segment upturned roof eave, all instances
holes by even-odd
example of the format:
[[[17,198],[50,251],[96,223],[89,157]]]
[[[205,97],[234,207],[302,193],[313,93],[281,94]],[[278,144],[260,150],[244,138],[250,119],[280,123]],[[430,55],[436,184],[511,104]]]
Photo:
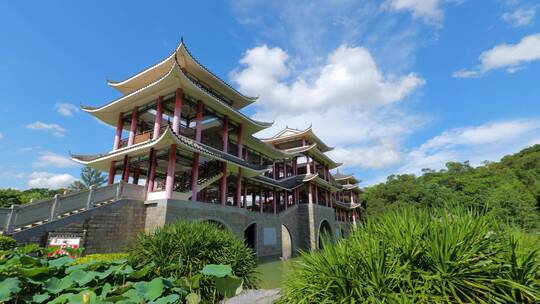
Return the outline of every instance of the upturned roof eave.
[[[317,136],[313,133],[312,125],[306,129],[301,131],[288,128],[281,131],[272,137],[268,138],[262,138],[261,141],[271,143],[284,142],[296,139],[300,139],[306,135],[310,135],[320,148],[321,151],[326,152],[332,151],[334,148],[327,145]],[[296,132],[295,134],[291,134],[286,136],[279,136],[288,130],[291,131]]]
[[[349,204],[342,202],[336,201],[334,204],[334,206],[344,209],[348,210],[352,210],[360,207],[361,209],[361,204],[355,203],[349,203]]]
[[[261,141],[252,135],[248,135],[248,136],[244,138],[243,145],[248,147],[274,160],[278,160],[289,159],[297,154],[288,153],[281,150],[277,149],[272,146]],[[238,140],[236,134],[230,134],[229,137],[233,140]]]
[[[336,191],[340,190],[339,188],[323,179],[318,176],[318,174],[308,174],[310,175],[305,175],[303,182],[313,182],[324,187],[330,188],[330,190],[335,192]]]
[[[106,123],[113,126],[116,124],[117,120],[116,114],[123,111],[121,108],[125,102],[126,105],[128,102],[131,108],[137,105],[141,105],[145,103],[147,98],[140,98],[142,93],[149,93],[148,90],[155,89],[153,90],[159,91],[171,87],[176,83],[173,72],[177,66],[173,62],[165,75],[164,75],[155,81],[142,88],[120,97],[101,106],[95,107],[81,105],[82,110],[92,115]],[[134,97],[138,97],[138,99],[134,101]],[[150,96],[154,95],[150,92]]]
[[[318,144],[317,147],[314,148],[309,150],[310,153],[313,153],[313,156],[317,157],[320,159],[321,159],[328,164],[329,169],[334,169],[342,165],[342,163],[340,163],[336,162],[320,150],[318,148]]]
[[[258,99],[258,96],[247,96],[240,92],[207,68],[196,59],[189,50],[186,45],[182,40],[177,50],[183,50],[186,55],[188,55],[188,58],[204,71],[216,81],[219,82],[230,89],[233,92],[247,102],[246,106],[254,102]]]
[[[157,70],[168,62],[174,60],[174,57],[179,55],[183,56],[216,82],[220,84],[229,91],[231,95],[235,96],[234,100],[241,100],[242,104],[238,108],[242,108],[256,101],[259,97],[251,97],[243,94],[212,72],[198,61],[191,53],[181,38],[181,41],[177,48],[169,56],[157,63],[131,76],[124,80],[120,81],[107,80],[108,85],[116,89],[125,94],[131,93],[134,89],[129,85],[142,77],[147,76],[151,79],[156,79],[160,77],[148,75],[153,71]]]
[[[213,148],[184,137],[184,136],[174,133],[170,127],[167,127],[161,136],[156,139],[150,139],[145,142],[126,147],[103,154],[96,158],[91,160],[83,160],[79,154],[79,156],[72,154],[72,159],[76,162],[85,165],[92,166],[94,163],[98,169],[106,170],[107,167],[110,161],[116,161],[121,160],[124,155],[128,155],[139,154],[148,152],[152,148],[164,148],[171,144],[175,144],[180,146],[185,149],[195,153],[199,153],[211,159],[220,160],[239,167],[242,167],[248,175],[256,176],[261,174],[268,169],[255,169],[246,165],[243,159],[230,155],[223,156],[223,152]],[[187,144],[186,141],[192,142],[192,145]],[[97,163],[106,164],[103,166]],[[236,157],[237,161],[234,160]]]
[[[122,103],[126,103],[135,98],[138,94],[142,94],[148,90],[154,89],[158,91],[163,89],[170,88],[177,82],[185,89],[189,89],[196,94],[203,96],[206,101],[212,102],[213,108],[218,108],[233,119],[240,123],[245,123],[246,131],[250,134],[258,132],[272,126],[273,122],[262,122],[254,120],[226,104],[207,92],[201,89],[188,78],[181,69],[177,61],[175,60],[166,74],[154,82],[142,88],[99,107],[95,107],[81,106],[84,111],[93,115],[97,118],[110,125],[115,125],[117,117],[113,114],[121,110],[114,110],[115,107],[120,108]],[[146,98],[141,101],[137,102],[137,105],[147,102]],[[134,106],[132,101],[129,106]],[[149,95],[152,96],[151,92]]]
[[[264,175],[260,175],[252,178],[252,180],[277,188],[284,190],[291,191],[302,186],[303,185],[303,181],[302,176],[294,176],[279,180],[275,180],[271,178],[265,177]],[[291,181],[293,181],[293,182],[292,186],[288,187],[283,185]]]

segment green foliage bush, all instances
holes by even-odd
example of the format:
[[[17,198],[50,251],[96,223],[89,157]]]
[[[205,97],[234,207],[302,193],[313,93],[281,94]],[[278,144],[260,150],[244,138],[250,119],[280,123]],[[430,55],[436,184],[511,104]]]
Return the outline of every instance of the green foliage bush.
[[[0,235],[0,250],[10,250],[16,247],[17,245],[17,244],[16,240],[8,236]]]
[[[494,217],[457,209],[421,209],[405,208],[388,212],[374,220],[366,222],[348,237],[331,246],[325,246],[321,252],[303,255],[294,265],[294,269],[285,282],[281,303],[538,303],[540,299],[540,257],[538,251],[538,239],[534,240],[519,230],[495,225]]]
[[[152,263],[141,269],[135,269],[124,259],[119,259],[107,261],[101,260],[90,260],[85,263],[76,263],[74,258],[66,256],[47,257],[49,254],[58,250],[58,248],[39,249],[36,245],[30,245],[7,251],[2,251],[0,258],[0,303],[139,303],[183,303],[196,304],[202,301],[209,302],[216,302],[224,296],[232,297],[241,291],[243,280],[232,275],[232,268],[227,265],[207,265],[201,272],[189,277],[174,278],[156,277],[150,276]],[[202,279],[214,284],[218,293],[209,298],[201,298],[200,288]],[[72,256],[81,251],[67,249]]]
[[[75,261],[76,264],[83,264],[94,261],[98,262],[109,262],[121,260],[126,260],[129,254],[125,253],[109,253],[107,254],[92,254],[77,258]]]
[[[138,267],[143,267],[151,262],[156,264],[152,269],[154,275],[179,277],[183,276],[189,276],[202,270],[205,265],[212,264],[219,264],[230,265],[235,275],[243,279],[245,285],[250,288],[256,287],[256,274],[255,270],[256,264],[253,251],[245,245],[243,241],[226,230],[212,223],[206,222],[180,221],[176,223],[159,228],[153,233],[140,235],[129,254],[129,262]],[[204,284],[204,291],[208,294],[213,293],[210,284]]]

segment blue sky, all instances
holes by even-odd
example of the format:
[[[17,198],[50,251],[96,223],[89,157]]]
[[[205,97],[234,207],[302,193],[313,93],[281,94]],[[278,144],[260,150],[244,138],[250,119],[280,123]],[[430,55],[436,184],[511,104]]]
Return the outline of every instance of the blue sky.
[[[285,126],[305,128],[311,124],[324,140],[335,146],[332,156],[346,164],[340,171],[353,173],[367,185],[382,181],[392,173],[418,173],[424,167],[439,169],[448,161],[471,161],[474,165],[486,160],[494,160],[540,141],[540,32],[539,1],[511,0],[474,0],[290,1],[237,1],[194,1],[190,3],[174,1],[96,1],[85,3],[58,1],[37,2],[21,1],[0,3],[0,80],[2,84],[0,92],[0,187],[62,187],[78,178],[80,168],[68,159],[68,153],[94,153],[111,150],[114,131],[78,109],[80,104],[100,105],[118,97],[119,93],[106,85],[106,79],[121,80],[160,60],[174,50],[182,36],[193,54],[210,69],[246,94],[260,96],[259,102],[244,111],[257,118],[276,122],[274,127],[257,135],[268,136]]]

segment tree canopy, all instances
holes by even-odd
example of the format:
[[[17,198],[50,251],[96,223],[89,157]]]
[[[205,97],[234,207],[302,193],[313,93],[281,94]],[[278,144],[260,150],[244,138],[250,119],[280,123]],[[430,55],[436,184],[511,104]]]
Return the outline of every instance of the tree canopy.
[[[103,185],[107,181],[107,177],[103,173],[98,170],[88,167],[83,167],[81,170],[80,179],[72,183],[69,187],[70,190],[76,191],[89,189],[92,185],[97,187]]]
[[[441,207],[445,205],[456,205],[492,213],[500,220],[507,221],[527,229],[540,227],[540,214],[537,210],[540,206],[540,145],[534,145],[515,154],[506,156],[498,162],[484,162],[481,166],[473,167],[467,162],[462,163],[456,162],[448,162],[445,169],[438,171],[424,168],[422,176],[408,175],[390,175],[386,182],[366,188],[364,198],[366,202],[368,215],[375,216],[389,209],[405,205],[434,208]]]

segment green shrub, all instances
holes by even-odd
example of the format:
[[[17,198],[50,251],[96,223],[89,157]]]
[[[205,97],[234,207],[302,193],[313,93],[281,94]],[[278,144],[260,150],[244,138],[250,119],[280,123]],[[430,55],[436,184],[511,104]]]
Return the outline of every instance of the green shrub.
[[[283,291],[281,303],[537,303],[540,299],[540,257],[538,253],[538,241],[534,247],[530,238],[525,240],[522,232],[505,227],[496,227],[492,216],[481,216],[467,211],[442,209],[429,211],[425,209],[415,210],[408,208],[389,212],[372,221],[363,224],[346,239],[341,240],[333,246],[325,246],[321,252],[302,255],[287,279]]]
[[[91,261],[108,262],[114,261],[125,260],[127,259],[128,255],[127,253],[108,253],[106,254],[92,254],[77,258],[75,261],[76,264],[84,264]]]
[[[8,236],[0,235],[0,250],[10,250],[16,247],[17,245],[17,241],[14,239]]]
[[[250,288],[256,287],[256,274],[255,270],[256,264],[253,251],[246,246],[243,241],[229,232],[209,222],[177,221],[176,223],[159,228],[151,234],[144,234],[139,236],[128,256],[130,263],[136,267],[143,267],[151,262],[155,264],[153,271],[155,275],[167,277],[171,276],[176,277],[189,276],[202,270],[205,265],[212,264],[231,265],[234,275],[244,280],[244,285]],[[213,292],[206,282],[204,291],[208,294]]]

